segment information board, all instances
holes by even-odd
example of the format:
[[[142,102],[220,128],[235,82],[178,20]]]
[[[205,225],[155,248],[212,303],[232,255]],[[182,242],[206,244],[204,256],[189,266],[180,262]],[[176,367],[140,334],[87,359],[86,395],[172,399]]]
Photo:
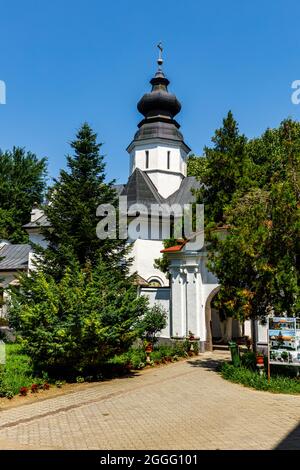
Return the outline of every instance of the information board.
[[[269,344],[269,358],[270,364],[287,365],[291,365],[300,366],[300,318],[273,317],[275,318],[269,318],[268,338]]]

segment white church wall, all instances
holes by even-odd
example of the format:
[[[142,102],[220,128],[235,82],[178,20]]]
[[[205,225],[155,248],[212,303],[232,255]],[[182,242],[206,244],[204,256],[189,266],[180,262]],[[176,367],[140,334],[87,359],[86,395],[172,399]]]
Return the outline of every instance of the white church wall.
[[[154,259],[162,257],[160,252],[163,248],[163,243],[159,240],[146,240],[138,239],[133,243],[133,247],[130,256],[134,258],[133,263],[131,267],[131,272],[136,272],[147,281],[151,279],[156,278],[161,281],[163,286],[168,286],[169,282],[165,275],[158,269],[153,267]]]
[[[135,146],[130,154],[132,159],[132,171],[138,168],[144,171],[149,170],[161,170],[180,173],[183,173],[183,176],[186,176],[186,166],[181,163],[185,161],[185,154],[179,146],[172,145],[169,143],[166,144],[158,142],[150,143],[146,142]],[[146,167],[146,151],[149,151],[148,162],[148,167]],[[169,169],[168,166],[168,152],[170,152],[169,157]]]
[[[166,310],[168,314],[167,321],[167,327],[162,330],[158,336],[164,338],[170,338],[170,288],[149,287],[141,289],[141,295],[148,296],[150,305],[158,304],[162,306]]]
[[[178,190],[181,184],[183,177],[181,174],[173,173],[167,170],[158,172],[159,171],[153,170],[154,171],[148,170],[150,171],[146,171],[148,175],[157,189],[160,194],[165,199]]]
[[[169,142],[165,143],[158,140],[158,141],[150,143],[148,142],[141,142],[139,145],[135,144],[130,153],[130,169],[131,173],[137,168],[138,168],[147,173],[160,194],[165,198],[166,198],[175,192],[179,187],[184,176],[186,176],[186,152],[178,145],[173,145]],[[148,153],[148,157],[146,157],[146,152]]]

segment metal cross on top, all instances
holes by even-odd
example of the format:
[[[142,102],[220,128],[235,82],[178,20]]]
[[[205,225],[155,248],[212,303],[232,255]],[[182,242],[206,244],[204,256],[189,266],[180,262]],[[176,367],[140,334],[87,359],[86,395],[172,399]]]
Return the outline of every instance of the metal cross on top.
[[[163,49],[162,42],[159,42],[157,46],[159,50],[159,56],[157,61],[159,68],[160,71],[161,69],[161,67],[163,63],[162,55]]]

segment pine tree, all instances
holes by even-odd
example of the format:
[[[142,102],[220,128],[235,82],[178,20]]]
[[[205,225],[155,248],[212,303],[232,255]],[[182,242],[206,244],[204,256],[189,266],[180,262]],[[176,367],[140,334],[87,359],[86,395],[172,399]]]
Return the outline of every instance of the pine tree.
[[[105,165],[103,157],[99,152],[102,144],[97,143],[97,136],[88,124],[84,123],[78,132],[75,140],[70,144],[75,154],[67,156],[67,170],[61,170],[60,175],[51,190],[49,199],[50,203],[45,208],[45,214],[51,226],[42,230],[49,247],[38,251],[42,256],[42,268],[44,272],[50,272],[56,279],[60,279],[66,267],[77,261],[82,268],[89,262],[93,266],[97,263],[100,255],[104,263],[126,270],[127,266],[125,262],[126,247],[124,240],[114,239],[100,240],[96,234],[96,227],[99,220],[96,215],[98,205],[107,203],[117,205],[117,195],[112,182],[105,183]]]
[[[205,214],[206,224],[211,222],[219,224],[224,224],[224,212],[226,207],[231,201],[233,196],[237,190],[246,190],[249,183],[247,172],[249,161],[246,151],[246,139],[244,135],[240,135],[237,122],[235,120],[230,110],[223,122],[223,126],[215,131],[212,141],[214,145],[213,148],[204,147],[204,161],[201,160],[201,164],[196,175],[203,185],[198,193],[198,202],[205,204]]]
[[[48,244],[47,248],[38,250],[38,269],[32,271],[30,276],[23,275],[20,279],[21,288],[13,293],[9,316],[11,325],[21,334],[24,348],[31,356],[36,366],[53,373],[59,371],[64,375],[70,371],[76,373],[89,370],[93,373],[104,362],[113,356],[127,350],[141,333],[140,321],[148,311],[148,300],[143,296],[137,296],[137,291],[133,276],[128,275],[129,261],[127,255],[126,240],[110,239],[101,240],[97,237],[96,230],[98,219],[96,215],[97,207],[101,204],[117,204],[117,195],[112,182],[105,183],[105,164],[100,152],[101,144],[97,143],[97,137],[88,124],[83,124],[71,145],[75,155],[67,157],[67,170],[62,170],[51,191],[49,204],[45,208],[45,214],[51,226],[43,230],[44,236]]]

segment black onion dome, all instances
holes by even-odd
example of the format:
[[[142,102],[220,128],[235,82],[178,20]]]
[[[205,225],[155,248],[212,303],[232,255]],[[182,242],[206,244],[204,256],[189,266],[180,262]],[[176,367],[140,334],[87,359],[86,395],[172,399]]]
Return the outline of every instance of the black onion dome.
[[[187,152],[191,150],[184,142],[183,135],[179,130],[180,126],[174,118],[181,110],[181,105],[176,96],[168,91],[169,80],[165,76],[161,69],[162,60],[158,59],[159,68],[155,75],[150,82],[152,86],[151,92],[145,94],[140,100],[137,105],[137,110],[145,117],[138,125],[138,130],[135,135],[133,142],[155,139],[165,139],[180,142],[185,146]]]
[[[164,75],[162,71],[158,71],[155,76],[150,82],[152,86],[152,91],[144,95],[138,103],[137,107],[139,112],[147,118],[157,116],[164,116],[167,118],[172,118],[179,113],[181,109],[181,105],[175,95],[168,92],[169,81]]]

